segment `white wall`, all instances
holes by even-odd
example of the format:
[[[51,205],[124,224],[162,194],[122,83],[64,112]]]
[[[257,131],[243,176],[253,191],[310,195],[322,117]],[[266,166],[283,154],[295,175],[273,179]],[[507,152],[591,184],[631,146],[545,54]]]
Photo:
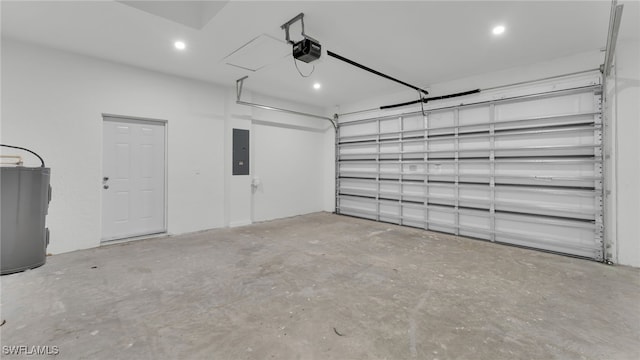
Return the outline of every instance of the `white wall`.
[[[614,118],[609,121],[618,124],[618,138],[611,141],[615,146],[616,139],[619,152],[617,170],[609,169],[608,187],[614,191],[611,197],[615,196],[616,178],[619,190],[617,208],[607,210],[607,230],[618,228],[617,235],[614,230],[607,233],[610,243],[610,253],[614,262],[625,265],[640,266],[640,197],[640,149],[638,140],[640,135],[638,102],[640,98],[639,85],[640,65],[638,41],[619,41],[617,50],[616,71],[617,95],[613,89]],[[599,51],[591,51],[529,66],[509,69],[432,85],[428,88],[433,96],[441,95],[475,89],[484,89],[598,68],[603,61],[603,53]],[[364,109],[373,109],[377,107],[417,99],[415,91],[409,90],[341,106],[337,112],[347,113]],[[447,106],[469,101],[469,98],[457,98],[428,104],[426,108],[434,106]],[[340,117],[342,122],[375,116],[375,111]],[[500,90],[475,96],[475,99],[491,99],[500,97]],[[401,113],[419,110],[417,106],[398,108],[387,113]]]
[[[252,214],[251,176],[231,176],[231,134],[233,128],[252,128],[252,117],[263,119],[265,115],[235,104],[235,89],[158,73],[2,38],[2,102],[0,136],[1,142],[31,148],[41,154],[52,171],[53,197],[46,222],[52,233],[48,252],[57,253],[98,246],[101,239],[102,113],[168,120],[168,230],[171,235],[219,227],[250,223]],[[276,207],[262,214],[263,219],[323,210],[326,202],[324,187],[315,182],[288,177],[283,180],[291,185],[302,187],[315,197],[297,198],[294,205],[305,204],[288,212]],[[323,158],[326,149],[320,144],[326,133],[318,131],[307,137],[310,141],[296,143],[297,158]],[[275,127],[269,131],[269,141],[284,143],[291,137],[291,129]],[[277,170],[283,160],[261,157],[266,163],[259,165],[275,171],[268,174],[270,181],[277,181]],[[308,175],[322,179],[326,166],[306,168]],[[289,115],[282,123],[304,124],[309,120]],[[263,192],[270,202],[274,197],[266,187]],[[246,91],[242,99],[251,100],[252,94]],[[303,106],[288,104],[306,110]]]
[[[617,46],[612,75],[608,80],[608,87],[609,105],[607,110],[610,115],[610,138],[613,139],[611,151],[612,157],[609,166],[612,189],[608,211],[611,218],[609,233],[614,242],[611,250],[618,263],[640,267],[640,113],[640,41],[635,40],[619,40]]]
[[[608,218],[607,235],[611,242],[608,250],[615,262],[626,265],[640,267],[640,185],[640,147],[638,141],[640,137],[640,31],[638,25],[640,14],[640,5],[634,1],[620,1],[624,8],[611,75],[606,80],[606,93],[607,100],[605,110],[608,121],[606,136],[608,141],[606,168],[610,192],[606,199],[606,214]]]
[[[333,128],[328,121],[312,118],[300,118],[296,121],[291,121],[297,116],[254,108],[253,117],[253,176],[260,179],[260,183],[255,190],[253,199],[254,221],[261,221],[313,212],[324,208],[326,196],[334,196],[324,192],[324,175],[326,170],[324,164],[325,154],[329,149],[323,145],[325,134],[333,134]],[[293,110],[322,115],[322,108],[318,108],[293,104],[256,94],[252,97],[254,102]],[[316,152],[300,151],[306,148],[318,149]],[[273,159],[269,163],[266,159]]]
[[[225,220],[225,224],[232,227],[246,225],[251,223],[251,176],[241,175],[234,176],[230,170],[232,167],[232,133],[234,128],[251,130],[251,121],[252,109],[235,104],[236,99],[235,88],[233,91],[229,90],[226,104],[227,118],[225,125],[225,164],[222,170],[225,174]],[[247,91],[244,95],[244,99],[251,100],[251,94]],[[250,134],[250,140],[254,135]],[[251,164],[251,154],[250,156],[250,166]]]

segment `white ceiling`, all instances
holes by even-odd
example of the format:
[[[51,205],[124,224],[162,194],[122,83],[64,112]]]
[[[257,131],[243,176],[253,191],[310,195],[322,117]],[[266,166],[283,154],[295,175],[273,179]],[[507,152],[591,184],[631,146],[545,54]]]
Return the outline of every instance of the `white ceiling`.
[[[305,12],[305,32],[321,42],[324,51],[329,50],[412,84],[423,87],[436,83],[538,62],[582,52],[600,49],[605,47],[610,5],[610,1],[499,1],[495,2],[477,1],[377,1],[373,2],[303,1],[229,1],[203,4],[195,1],[171,2],[67,1],[2,1],[2,36],[40,44],[176,75],[233,86],[238,78],[249,75],[245,88],[275,96],[326,107],[361,100],[368,97],[403,90],[402,86],[323,55],[315,64],[315,72],[307,79],[299,75],[290,56],[270,60],[268,65],[254,72],[227,65],[224,58],[263,33],[284,41],[284,32],[279,26],[301,12]],[[502,37],[494,37],[490,30],[497,24],[503,24],[508,28]],[[172,44],[177,39],[184,40],[188,46],[185,52],[176,51]],[[313,67],[300,62],[300,70],[306,74]],[[313,90],[311,84],[316,81],[323,83],[320,91]],[[299,38],[299,28],[293,28],[292,37]]]
[[[193,28],[199,30],[209,23],[218,12],[226,5],[228,1],[191,1],[187,0],[177,1],[168,1],[116,0],[121,3],[149,13],[155,15],[160,16],[168,20],[174,21]]]

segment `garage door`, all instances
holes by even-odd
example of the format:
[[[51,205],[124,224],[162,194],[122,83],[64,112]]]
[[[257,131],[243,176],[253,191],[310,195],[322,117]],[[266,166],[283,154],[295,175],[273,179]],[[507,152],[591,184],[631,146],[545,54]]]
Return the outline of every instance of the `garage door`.
[[[601,260],[603,256],[603,214],[602,121],[601,90],[599,79],[581,80],[567,88],[562,81],[502,90],[499,97],[470,104],[428,109],[424,112],[390,115],[380,112],[373,117],[340,122],[338,140],[337,211],[342,214],[459,235]]]

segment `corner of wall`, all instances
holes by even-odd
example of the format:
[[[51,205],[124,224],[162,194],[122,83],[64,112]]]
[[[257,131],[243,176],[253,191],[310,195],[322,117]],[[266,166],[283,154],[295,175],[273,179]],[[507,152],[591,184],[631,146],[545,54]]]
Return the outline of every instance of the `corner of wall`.
[[[614,244],[613,250],[614,262],[619,264],[640,267],[640,221],[640,186],[638,182],[640,178],[640,144],[638,140],[640,136],[640,106],[638,102],[640,95],[640,40],[627,39],[618,41],[614,62],[614,70],[611,82],[612,87],[609,91],[611,109],[608,109],[613,130],[612,139],[612,156],[611,163],[612,179],[613,183],[611,197],[612,216],[610,225],[616,228],[611,230]]]

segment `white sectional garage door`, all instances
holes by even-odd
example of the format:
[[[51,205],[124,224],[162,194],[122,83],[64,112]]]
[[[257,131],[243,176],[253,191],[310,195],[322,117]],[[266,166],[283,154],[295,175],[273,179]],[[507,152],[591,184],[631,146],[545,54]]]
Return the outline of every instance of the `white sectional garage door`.
[[[436,108],[400,115],[389,115],[379,112],[378,117],[340,122],[338,142],[337,211],[341,214],[517,245],[601,260],[603,256],[603,197],[601,85],[593,82],[559,90],[554,84],[548,84],[543,92],[533,88],[524,96],[522,89],[496,99],[480,101],[474,104]]]

